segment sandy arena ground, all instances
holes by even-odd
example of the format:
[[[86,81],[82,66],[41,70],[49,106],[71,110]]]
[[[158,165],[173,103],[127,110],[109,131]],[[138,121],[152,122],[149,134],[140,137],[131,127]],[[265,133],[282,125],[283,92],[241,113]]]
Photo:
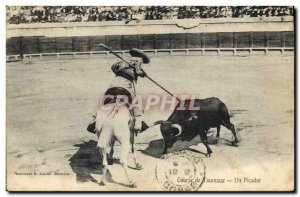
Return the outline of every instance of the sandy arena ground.
[[[125,185],[126,180],[119,164],[111,166],[111,181],[105,186],[98,185],[94,180],[99,176],[101,169],[99,154],[96,145],[96,136],[86,131],[86,127],[91,118],[91,114],[99,96],[106,90],[114,76],[110,69],[111,64],[118,60],[116,58],[61,60],[46,60],[40,61],[7,63],[7,174],[9,190],[92,190],[98,191],[105,190],[163,190],[160,184],[155,177],[155,167],[157,163],[162,162],[161,155],[163,143],[158,125],[137,136],[135,148],[138,161],[143,165],[143,170],[130,170],[129,174],[136,182],[138,188],[130,188]],[[235,125],[241,139],[238,147],[231,147],[232,133],[222,126],[221,131],[221,139],[218,144],[210,144],[213,154],[207,159],[204,154],[199,153],[206,167],[206,178],[213,179],[256,178],[261,179],[260,183],[235,182],[215,183],[205,182],[199,190],[203,191],[234,190],[293,190],[294,184],[294,56],[261,56],[239,57],[211,56],[156,56],[151,58],[151,65],[144,67],[148,74],[175,94],[195,94],[198,98],[217,97],[224,102],[233,116],[230,121]],[[166,94],[147,79],[138,79],[137,92],[142,95],[153,92],[160,94]],[[189,147],[205,154],[206,150],[198,137],[189,143],[177,142],[171,152]],[[143,115],[143,119],[149,122],[155,120],[167,118],[171,112],[160,112],[154,110]],[[210,142],[214,141],[217,129],[211,129],[208,135]],[[116,143],[115,154],[116,159],[120,154],[120,146]],[[33,173],[37,175],[17,175],[17,173]],[[54,172],[63,174],[58,175]]]

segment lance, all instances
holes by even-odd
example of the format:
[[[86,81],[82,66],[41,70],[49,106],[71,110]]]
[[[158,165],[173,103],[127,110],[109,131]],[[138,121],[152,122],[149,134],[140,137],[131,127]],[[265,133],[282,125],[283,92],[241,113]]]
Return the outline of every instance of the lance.
[[[135,67],[122,57],[107,46],[104,44],[100,44],[98,45],[104,48],[109,51],[114,55],[129,65],[130,67],[135,68]],[[149,79],[152,82],[162,89],[166,92],[173,97],[177,98],[175,99],[178,100],[180,103],[180,99],[179,99],[172,94],[171,92],[166,89],[161,85],[146,74],[146,76],[145,77]]]

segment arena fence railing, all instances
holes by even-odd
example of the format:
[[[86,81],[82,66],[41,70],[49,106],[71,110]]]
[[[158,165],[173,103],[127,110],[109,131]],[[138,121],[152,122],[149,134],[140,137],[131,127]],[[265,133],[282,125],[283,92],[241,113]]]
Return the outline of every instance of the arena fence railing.
[[[146,50],[142,50],[146,53],[151,56],[162,55],[176,56],[181,55],[191,56],[196,55],[201,55],[205,56],[214,55],[240,56],[259,55],[294,55],[294,47],[279,47],[277,48],[202,48],[180,49],[162,49]],[[23,60],[28,60],[37,59],[41,60],[46,59],[64,59],[97,58],[110,57],[110,52],[106,51],[91,51],[87,52],[73,52],[51,53],[23,54]],[[6,58],[7,61],[17,61],[22,60],[21,55],[8,55]],[[127,50],[115,51],[122,56],[129,56],[129,51]]]

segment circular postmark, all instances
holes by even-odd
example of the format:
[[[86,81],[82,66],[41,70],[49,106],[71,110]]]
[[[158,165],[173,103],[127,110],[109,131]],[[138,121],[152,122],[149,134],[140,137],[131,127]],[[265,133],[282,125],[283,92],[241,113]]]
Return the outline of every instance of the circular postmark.
[[[205,180],[205,172],[206,172],[204,163],[202,159],[195,153],[188,151],[184,150],[184,151],[175,152],[164,156],[163,160],[156,165],[155,171],[155,175],[157,180],[162,186],[165,190],[172,191],[197,191],[201,187]]]

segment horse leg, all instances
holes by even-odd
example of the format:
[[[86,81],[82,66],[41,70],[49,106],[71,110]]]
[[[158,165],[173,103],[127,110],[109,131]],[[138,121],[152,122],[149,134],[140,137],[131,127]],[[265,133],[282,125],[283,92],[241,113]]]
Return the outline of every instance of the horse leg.
[[[134,146],[134,139],[135,135],[134,137],[135,134],[133,130],[130,130],[130,139],[131,155],[134,162],[135,168],[135,169],[140,170],[142,169],[142,165],[138,163],[137,163],[135,155]]]
[[[134,162],[135,168],[135,169],[140,170],[142,169],[142,165],[138,163],[137,163],[134,151],[134,142],[135,132],[136,128],[135,130],[136,124],[137,123],[136,120],[135,113],[132,111],[130,112],[134,114],[131,114],[131,119],[129,121],[128,126],[129,124],[130,135],[130,139],[131,155]]]
[[[130,131],[129,127],[125,124],[121,124],[118,121],[119,125],[116,126],[114,131],[115,133],[116,140],[121,144],[121,148],[120,163],[126,175],[129,185],[129,187],[135,187],[135,185],[128,175],[128,159],[132,152],[131,148]]]
[[[199,134],[203,144],[204,144],[207,150],[207,152],[206,156],[210,157],[210,155],[212,152],[212,151],[209,146],[208,144],[207,137],[207,136],[204,130],[200,130]]]
[[[110,150],[108,155],[107,160],[108,165],[113,165],[113,161],[114,147],[115,140],[112,140]]]
[[[113,141],[112,134],[113,130],[110,128],[104,125],[98,120],[96,122],[96,129],[98,137],[98,141],[97,145],[99,149],[102,160],[103,166],[101,179],[99,183],[101,185],[105,185],[106,179],[106,175],[109,170],[108,169],[108,165],[111,165],[109,159],[108,159],[111,152],[113,152]]]
[[[138,163],[135,156],[135,152],[133,151],[131,151],[131,153],[134,163],[136,171],[137,170],[142,170],[143,169],[142,165]]]
[[[108,167],[107,157],[106,148],[102,147],[103,148],[99,148],[100,154],[101,155],[103,164],[102,173],[101,179],[99,183],[101,185],[105,185],[106,181],[106,175],[108,170],[107,166]]]
[[[129,178],[128,171],[129,167],[128,169],[128,156],[130,152],[131,154],[131,150],[130,143],[126,144],[122,144],[121,146],[122,150],[122,154],[120,160],[120,162],[123,168],[125,173],[130,187],[136,187],[133,181]]]

